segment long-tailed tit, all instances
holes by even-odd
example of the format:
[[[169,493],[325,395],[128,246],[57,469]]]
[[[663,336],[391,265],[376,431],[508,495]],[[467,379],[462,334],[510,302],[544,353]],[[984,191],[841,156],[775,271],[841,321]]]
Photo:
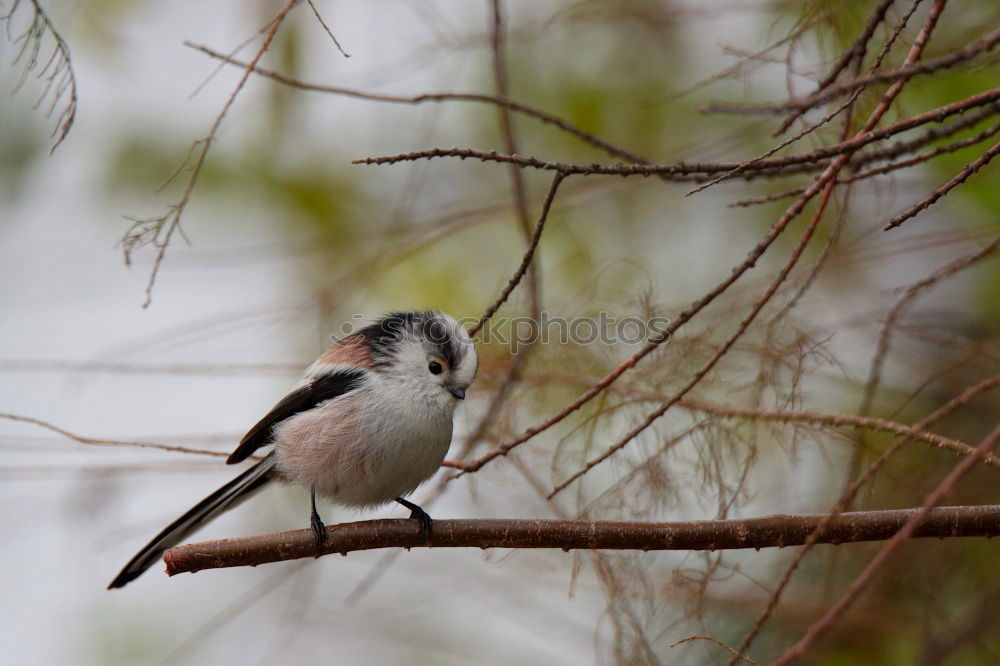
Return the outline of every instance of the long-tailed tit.
[[[418,521],[425,534],[430,534],[431,518],[418,506],[403,498],[436,472],[451,443],[453,412],[477,373],[478,359],[473,343],[465,329],[454,318],[436,311],[393,313],[337,342],[313,363],[293,390],[247,432],[226,463],[239,463],[262,447],[274,445],[267,456],[194,506],[162,531],[138,552],[110,584],[108,589],[122,587],[143,573],[169,548],[180,542],[195,530],[272,481],[296,482],[312,489],[311,524],[320,549],[326,532],[315,506],[316,493],[346,507],[375,507],[394,500],[411,510],[410,518]]]

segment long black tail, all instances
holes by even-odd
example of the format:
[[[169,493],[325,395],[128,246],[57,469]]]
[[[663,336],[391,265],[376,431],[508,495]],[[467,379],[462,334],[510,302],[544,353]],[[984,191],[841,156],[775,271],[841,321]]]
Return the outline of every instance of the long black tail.
[[[158,560],[166,550],[176,545],[209,521],[252,495],[274,477],[275,458],[272,452],[265,458],[211,494],[189,510],[159,533],[129,561],[113,581],[109,584],[108,589],[120,588],[138,577]]]

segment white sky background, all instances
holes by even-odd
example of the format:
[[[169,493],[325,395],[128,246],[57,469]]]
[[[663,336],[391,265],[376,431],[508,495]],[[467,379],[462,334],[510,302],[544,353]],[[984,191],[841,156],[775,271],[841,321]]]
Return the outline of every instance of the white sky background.
[[[588,663],[600,641],[604,598],[587,572],[570,596],[571,555],[556,553],[483,554],[478,551],[405,552],[369,596],[349,607],[343,601],[381,556],[380,552],[167,578],[155,568],[120,592],[103,589],[129,556],[166,523],[234,474],[219,461],[140,450],[86,447],[33,427],[0,420],[0,516],[7,537],[0,545],[0,654],[11,664],[308,663]],[[81,97],[76,125],[55,155],[34,162],[22,198],[0,204],[0,360],[53,359],[161,365],[208,362],[306,364],[325,341],[314,320],[281,311],[300,278],[282,253],[263,261],[238,261],[244,249],[287,241],[279,228],[236,202],[231,209],[194,198],[183,218],[194,247],[175,242],[164,263],[149,310],[140,308],[151,253],[140,252],[132,269],[123,268],[116,244],[125,225],[122,215],[156,215],[169,200],[155,193],[140,201],[109,198],[102,179],[118,132],[139,128],[177,138],[179,155],[189,141],[204,135],[239,75],[226,68],[192,100],[189,95],[216,65],[181,43],[187,39],[225,51],[250,36],[273,10],[270,3],[143,3],[110,23],[88,14],[95,6],[46,3],[71,49]],[[226,450],[295,381],[292,375],[111,374],[26,371],[1,370],[0,411],[36,417],[87,436],[183,443]],[[311,78],[350,87],[400,93],[462,88],[471,68],[462,58],[486,58],[486,50],[427,50],[439,40],[417,2],[320,3],[324,16],[352,58],[345,60],[317,29]],[[407,150],[424,144],[380,131],[413,109],[303,95],[303,143],[335,145],[337,158]],[[275,488],[213,523],[198,536],[206,539],[307,526],[308,498],[304,490]],[[467,492],[451,492],[430,512],[437,517],[544,515],[522,487],[499,490],[491,483],[491,496],[472,505]],[[218,152],[255,130],[263,82],[251,80],[222,127]],[[719,56],[714,35],[733,40],[743,16],[721,12],[717,19],[692,21],[692,43],[704,34],[702,75],[730,62]],[[438,2],[456,36],[478,36],[487,27],[486,3]],[[41,132],[50,126],[32,111],[33,88],[3,101],[4,113]],[[259,586],[275,585],[274,591],[230,621],[196,634],[201,627],[240,608]],[[12,87],[11,46],[0,49],[5,91]],[[98,49],[82,34],[104,29],[114,48]],[[701,226],[677,243],[703,244],[716,233]],[[377,172],[389,190],[403,182],[402,170]],[[673,212],[695,216],[706,197]],[[326,506],[327,523],[350,515]],[[371,515],[403,517],[406,511],[391,507]],[[679,289],[700,290],[700,281],[690,278]],[[734,243],[733,251],[742,258],[746,244]]]

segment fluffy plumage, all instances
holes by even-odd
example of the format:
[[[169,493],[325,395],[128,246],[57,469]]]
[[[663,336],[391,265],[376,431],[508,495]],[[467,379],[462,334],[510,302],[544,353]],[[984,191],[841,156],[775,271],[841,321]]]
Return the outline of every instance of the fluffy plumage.
[[[419,508],[401,499],[436,472],[451,443],[453,412],[477,373],[478,359],[472,342],[464,328],[450,316],[436,311],[392,313],[336,343],[306,370],[303,380],[244,436],[227,463],[240,462],[262,447],[273,445],[273,451],[263,460],[203,500],[160,533],[127,564],[108,588],[122,587],[149,568],[162,554],[208,521],[274,480],[299,483],[339,504],[356,507],[373,507],[395,500],[413,509],[413,517],[421,518],[425,528],[430,520]],[[323,527],[314,508],[313,527]]]

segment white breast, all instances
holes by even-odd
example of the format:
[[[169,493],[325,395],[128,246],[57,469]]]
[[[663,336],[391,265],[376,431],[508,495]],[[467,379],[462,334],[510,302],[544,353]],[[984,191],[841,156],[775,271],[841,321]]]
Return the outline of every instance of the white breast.
[[[274,428],[278,467],[284,478],[315,488],[317,493],[343,505],[366,507],[379,505],[409,493],[436,472],[445,456],[451,441],[454,401],[445,399],[437,393],[428,394],[370,375],[364,384],[353,391],[313,409],[293,416]]]

